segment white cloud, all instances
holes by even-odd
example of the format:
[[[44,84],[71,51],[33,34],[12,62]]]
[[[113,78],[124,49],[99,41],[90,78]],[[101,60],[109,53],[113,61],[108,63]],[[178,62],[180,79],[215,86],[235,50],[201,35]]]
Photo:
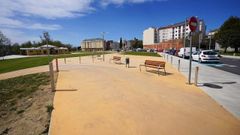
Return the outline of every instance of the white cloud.
[[[31,25],[27,28],[29,29],[40,30],[58,30],[62,28],[60,25],[56,24],[48,25],[50,24],[48,24],[35,23]]]
[[[1,0],[0,3],[0,16],[14,16],[18,15],[23,16],[32,16],[45,18],[50,19],[62,18],[69,17],[74,17],[83,15],[94,10],[95,9],[91,7],[91,2],[92,4],[93,0]]]
[[[5,28],[22,28],[26,29],[41,30],[58,30],[62,28],[60,25],[56,24],[49,24],[35,23],[23,22],[19,20],[9,18],[5,17],[0,17],[0,27]]]
[[[14,29],[0,28],[2,29],[0,29],[3,34],[8,38],[10,39],[12,43],[17,43],[15,42],[19,43],[23,43],[27,41],[39,41],[40,39],[40,38],[36,36],[30,35],[27,34],[22,31]]]
[[[101,0],[100,3],[102,6],[108,6],[109,4],[120,5],[124,4],[125,3],[142,3],[146,2],[161,1],[166,1],[164,0]]]
[[[139,3],[155,1],[166,1],[164,0],[0,0],[0,30],[8,36],[15,42],[22,42],[34,39],[34,37],[25,35],[27,34],[23,32],[23,29],[38,30],[58,30],[62,28],[62,26],[58,24],[49,24],[37,22],[33,20],[40,19],[46,19],[46,20],[50,19],[52,20],[62,18],[70,18],[82,16],[86,15],[95,11],[99,4],[105,7],[109,5],[109,4],[120,5],[127,3]]]

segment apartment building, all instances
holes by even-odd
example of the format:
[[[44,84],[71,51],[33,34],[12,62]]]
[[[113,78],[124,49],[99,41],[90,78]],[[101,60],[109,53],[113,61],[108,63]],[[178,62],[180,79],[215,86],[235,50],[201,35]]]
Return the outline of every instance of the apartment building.
[[[144,30],[143,35],[143,45],[146,45],[158,43],[158,36],[159,38],[158,33],[158,29],[153,27],[149,27],[148,29]]]
[[[161,43],[166,42],[171,43],[172,40],[181,40],[185,37],[189,36],[190,30],[189,26],[187,22],[183,21],[184,22],[175,23],[175,24],[162,27],[155,29],[151,27],[145,30],[143,34],[143,42],[144,48],[158,49],[156,48],[152,48],[151,46],[156,46],[156,44],[161,45]],[[206,31],[206,27],[204,21],[200,19],[199,21],[199,25],[197,31],[197,32],[200,36],[202,38],[198,40],[202,40],[205,35]],[[158,42],[153,42],[153,38],[157,41]],[[156,35],[159,37],[154,37]],[[159,47],[157,48],[162,48],[163,47]],[[165,49],[169,49],[171,48],[167,48]]]
[[[86,39],[81,42],[81,47],[83,51],[104,51],[106,48],[105,44],[105,40],[101,38],[95,38],[91,39]]]

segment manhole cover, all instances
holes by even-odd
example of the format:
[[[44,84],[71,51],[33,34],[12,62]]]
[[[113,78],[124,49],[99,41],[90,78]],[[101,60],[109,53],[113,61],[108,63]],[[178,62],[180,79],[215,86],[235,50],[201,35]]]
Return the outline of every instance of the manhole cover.
[[[217,85],[209,83],[204,83],[203,86],[204,86],[217,89],[222,89],[222,86]]]

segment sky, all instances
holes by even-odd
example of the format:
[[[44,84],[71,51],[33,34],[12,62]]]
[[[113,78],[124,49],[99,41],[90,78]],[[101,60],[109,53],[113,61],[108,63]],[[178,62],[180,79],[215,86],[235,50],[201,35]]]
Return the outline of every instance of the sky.
[[[22,43],[28,41],[39,41],[42,33],[46,31],[48,32],[53,40],[58,40],[64,43],[68,43],[74,46],[79,46],[82,40],[90,38],[98,38],[102,37],[101,33],[105,31],[105,39],[119,41],[120,37],[124,39],[129,40],[135,38],[142,39],[143,30],[149,27],[159,27],[183,21],[186,18],[192,16],[197,16],[205,21],[208,30],[219,28],[224,22],[227,19],[231,16],[236,16],[240,17],[240,0],[0,0],[0,31],[6,35],[14,44],[15,42]]]

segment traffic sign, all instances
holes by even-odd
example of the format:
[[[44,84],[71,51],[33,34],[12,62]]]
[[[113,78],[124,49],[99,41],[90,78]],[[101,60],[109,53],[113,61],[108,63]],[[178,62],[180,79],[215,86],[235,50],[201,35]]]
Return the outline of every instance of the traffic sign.
[[[198,21],[196,17],[191,17],[189,20],[189,27],[191,31],[191,32],[195,32],[198,26]]]

